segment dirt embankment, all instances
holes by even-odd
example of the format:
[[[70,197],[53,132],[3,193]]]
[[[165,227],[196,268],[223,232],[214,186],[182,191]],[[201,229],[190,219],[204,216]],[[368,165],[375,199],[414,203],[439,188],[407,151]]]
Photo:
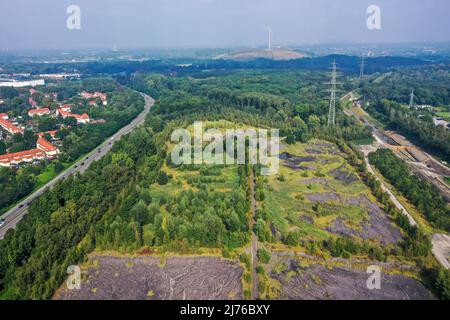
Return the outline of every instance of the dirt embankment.
[[[81,290],[67,290],[65,284],[56,295],[55,299],[68,300],[179,300],[185,299],[198,300],[223,299],[242,299],[242,277],[243,271],[239,264],[216,257],[171,257],[164,261],[154,257],[138,257],[134,258],[106,256],[97,256],[92,259],[93,266],[88,268],[83,276]]]

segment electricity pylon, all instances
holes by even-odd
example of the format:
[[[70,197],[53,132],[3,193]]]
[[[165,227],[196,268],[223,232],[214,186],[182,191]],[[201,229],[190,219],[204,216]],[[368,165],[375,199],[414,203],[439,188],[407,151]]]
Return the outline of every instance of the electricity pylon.
[[[360,66],[360,70],[359,79],[362,80],[363,76],[364,78],[365,64],[365,58],[363,54],[360,59],[360,63],[359,61]]]
[[[336,62],[333,62],[332,64],[331,83],[331,87],[330,102],[328,120],[328,126],[334,126],[336,123],[336,99],[337,79],[337,75]]]

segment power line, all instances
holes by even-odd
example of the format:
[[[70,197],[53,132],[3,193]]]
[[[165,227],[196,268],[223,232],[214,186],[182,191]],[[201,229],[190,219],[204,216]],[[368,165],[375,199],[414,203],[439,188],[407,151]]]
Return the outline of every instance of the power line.
[[[336,63],[335,60],[332,64],[331,81],[331,85],[330,102],[328,120],[328,126],[334,126],[336,123],[336,97],[337,77],[337,72]]]
[[[364,77],[365,67],[366,62],[365,59],[364,55],[362,56],[361,57],[359,62],[360,68],[360,73],[359,78],[360,80]]]

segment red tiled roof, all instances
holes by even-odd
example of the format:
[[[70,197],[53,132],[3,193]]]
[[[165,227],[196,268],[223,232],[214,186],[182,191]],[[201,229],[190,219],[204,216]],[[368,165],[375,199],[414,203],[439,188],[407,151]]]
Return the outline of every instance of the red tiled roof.
[[[39,138],[37,141],[37,147],[45,152],[50,152],[55,151],[58,149],[55,147],[50,143],[46,140],[42,138]]]
[[[4,120],[8,119],[8,115],[5,113],[0,113],[0,118],[4,119]]]
[[[50,109],[48,108],[41,108],[37,109],[32,109],[28,111],[29,116],[30,115],[43,114],[48,114],[50,113]]]
[[[57,130],[53,130],[51,131],[41,132],[37,134],[39,136],[37,137],[43,138],[45,134],[48,134],[53,137],[56,136]]]
[[[71,114],[71,116],[77,119],[89,119],[89,118],[88,114],[85,113],[81,115],[75,114]]]
[[[44,151],[37,149],[32,149],[30,150],[22,151],[14,153],[5,154],[0,156],[0,163],[5,163],[10,164],[8,163],[14,162],[19,163],[26,160],[31,160],[35,158],[45,158],[45,154]]]
[[[1,118],[0,119],[0,126],[2,127],[9,132],[13,134],[18,133],[22,133],[23,131],[22,129],[14,125],[10,122]]]

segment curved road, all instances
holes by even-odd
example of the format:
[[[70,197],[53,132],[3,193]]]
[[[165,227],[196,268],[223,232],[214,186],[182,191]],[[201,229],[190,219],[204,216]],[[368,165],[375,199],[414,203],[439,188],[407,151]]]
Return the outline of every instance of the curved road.
[[[27,213],[27,209],[32,202],[46,191],[47,188],[52,188],[55,184],[71,175],[78,173],[83,173],[93,162],[102,158],[112,147],[115,141],[120,140],[122,136],[129,133],[144,122],[146,117],[154,103],[154,100],[150,97],[141,93],[145,100],[145,106],[143,111],[127,125],[120,129],[115,135],[108,139],[83,158],[42,187],[30,195],[0,217],[1,219],[5,219],[5,223],[0,228],[0,240],[3,239],[7,230],[15,228],[16,226]]]

